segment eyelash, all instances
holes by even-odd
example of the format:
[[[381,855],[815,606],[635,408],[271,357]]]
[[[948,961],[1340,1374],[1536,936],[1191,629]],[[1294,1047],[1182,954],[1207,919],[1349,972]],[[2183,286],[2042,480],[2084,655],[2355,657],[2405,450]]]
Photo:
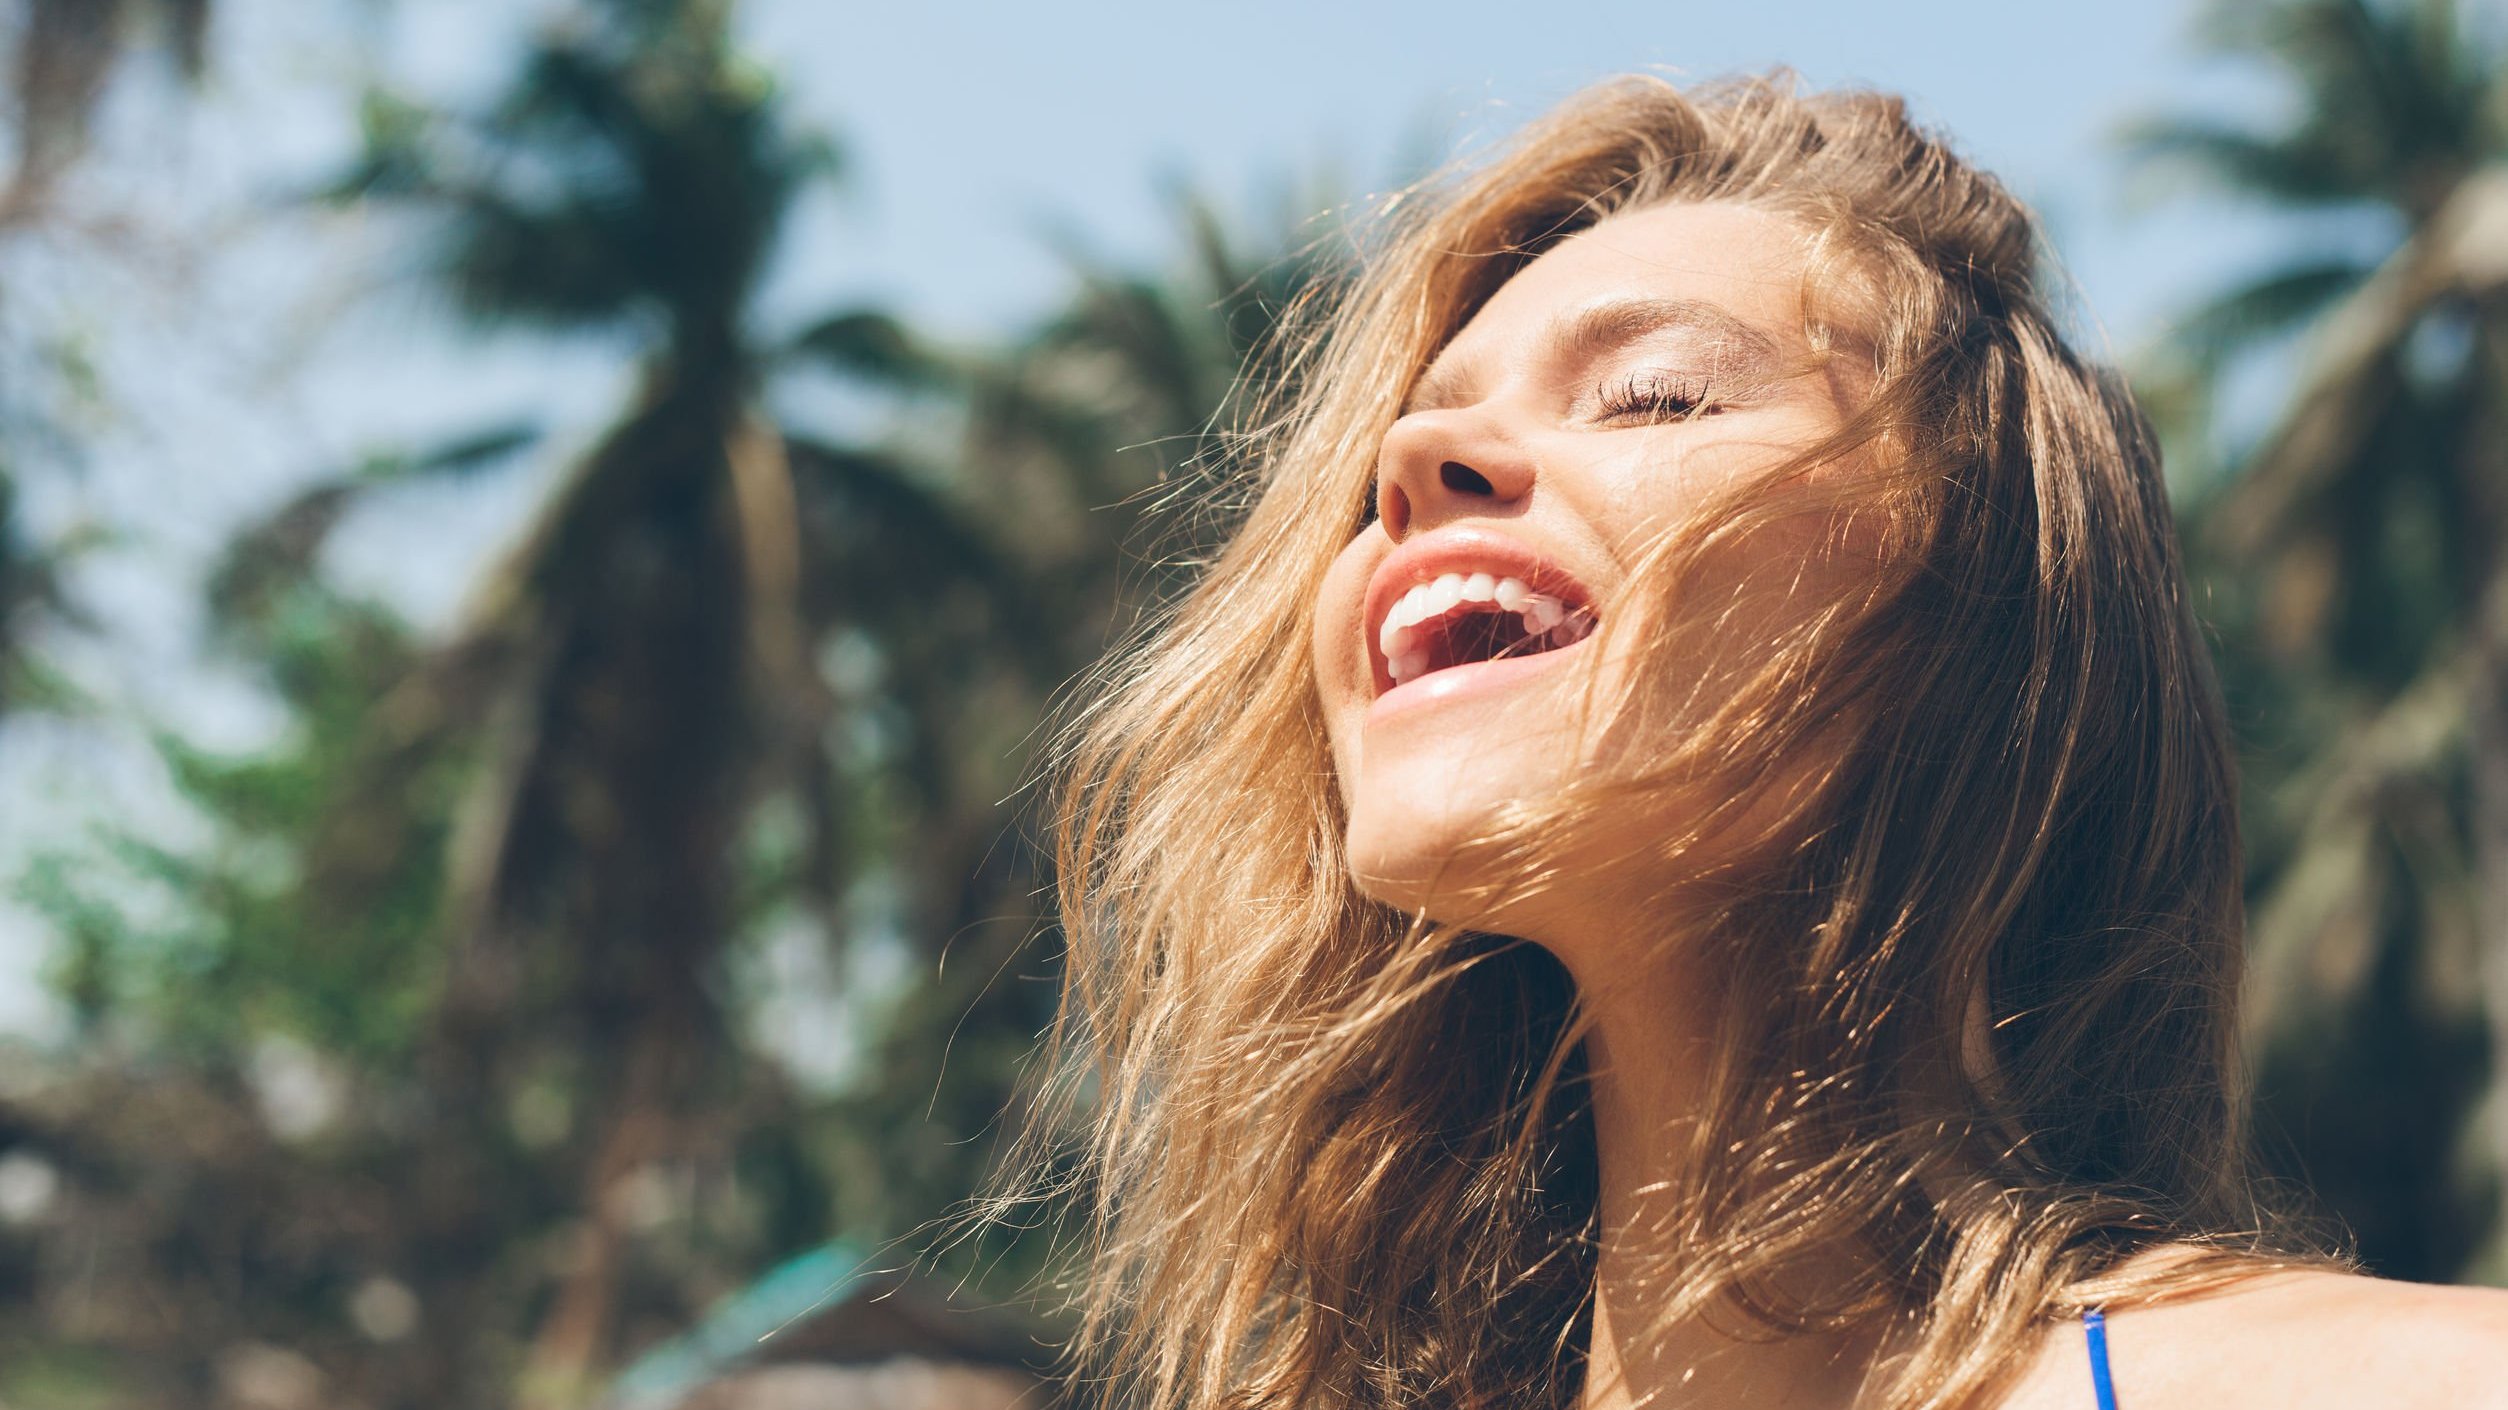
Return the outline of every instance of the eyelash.
[[[1600,399],[1600,415],[1605,419],[1645,418],[1650,424],[1687,420],[1721,409],[1710,398],[1707,382],[1686,383],[1657,374],[1634,374],[1605,388]]]

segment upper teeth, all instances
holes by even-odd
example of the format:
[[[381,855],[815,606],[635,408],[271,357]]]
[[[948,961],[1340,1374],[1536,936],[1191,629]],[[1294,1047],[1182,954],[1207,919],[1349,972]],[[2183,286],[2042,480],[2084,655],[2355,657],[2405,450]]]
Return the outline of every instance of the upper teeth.
[[[1392,605],[1381,624],[1378,644],[1397,683],[1425,670],[1426,650],[1414,648],[1412,627],[1447,614],[1461,603],[1489,603],[1501,610],[1518,614],[1527,637],[1539,637],[1554,630],[1570,617],[1569,609],[1558,599],[1531,591],[1520,579],[1479,572],[1469,574],[1451,573],[1409,589]]]

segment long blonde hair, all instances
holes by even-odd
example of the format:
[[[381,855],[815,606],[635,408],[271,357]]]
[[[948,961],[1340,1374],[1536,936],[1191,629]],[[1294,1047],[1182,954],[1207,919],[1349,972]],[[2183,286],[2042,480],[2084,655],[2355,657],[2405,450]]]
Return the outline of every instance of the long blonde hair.
[[[1502,281],[1553,243],[1616,212],[1674,200],[1738,201],[1791,216],[1808,240],[1815,348],[1869,361],[1875,390],[1844,436],[1799,456],[1786,473],[1861,450],[1889,467],[1850,491],[1888,526],[1873,591],[1789,627],[1761,670],[1659,751],[1499,819],[1484,845],[1516,886],[1561,885],[1539,842],[1686,779],[1716,778],[1718,802],[1634,842],[1666,877],[1738,822],[1753,786],[1818,739],[1836,760],[1743,867],[1664,895],[1679,943],[1720,979],[1723,1074],[1683,1161],[1681,1264],[1668,1278],[1664,1317],[1733,1309],[1782,1329],[1888,1316],[1903,1333],[1875,1383],[1890,1406],[1958,1406],[2006,1381],[2033,1326],[2092,1301],[2157,1295],[2267,1250],[2242,1158],[2233,1039],[2242,927],[2232,752],[2178,560],[2150,432],[2116,379],[2070,352],[2048,306],[2029,212],[1878,94],[1801,94],[1781,76],[1683,90],[1647,77],[1596,86],[1532,125],[1488,161],[1389,201],[1344,293],[1285,320],[1286,398],[1252,423],[1238,527],[1206,575],[1093,682],[1060,750],[1059,883],[1068,972],[1040,1169],[1082,1199],[1079,1363],[1144,1407],[1565,1405],[1575,1396],[1594,1276],[1594,1161],[1574,986],[1540,949],[1394,911],[1356,890],[1310,662],[1310,607],[1327,566],[1369,518],[1378,445],[1424,365]],[[1634,576],[1658,598],[1768,515],[1776,477],[1705,506]],[[1770,1276],[1798,1254],[1844,1238],[1870,1253],[1868,1274],[1809,1297]],[[2128,1255],[2167,1243],[2215,1251],[2156,1273],[2117,1274]]]

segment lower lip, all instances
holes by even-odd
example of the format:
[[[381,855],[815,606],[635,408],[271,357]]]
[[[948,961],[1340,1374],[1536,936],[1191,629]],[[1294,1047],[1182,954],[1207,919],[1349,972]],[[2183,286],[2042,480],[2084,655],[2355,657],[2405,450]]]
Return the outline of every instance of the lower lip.
[[[1397,685],[1375,698],[1365,714],[1367,725],[1461,697],[1474,697],[1504,689],[1555,667],[1558,662],[1583,650],[1593,639],[1591,635],[1568,645],[1528,656],[1508,657],[1445,668]]]

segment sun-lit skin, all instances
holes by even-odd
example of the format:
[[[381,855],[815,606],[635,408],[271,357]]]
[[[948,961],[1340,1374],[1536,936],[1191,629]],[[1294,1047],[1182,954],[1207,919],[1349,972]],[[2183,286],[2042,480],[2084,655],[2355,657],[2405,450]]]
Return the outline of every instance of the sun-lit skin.
[[[1704,1024],[1683,1016],[1698,987],[1664,966],[1632,899],[1647,879],[1598,873],[1574,838],[1555,841],[1576,881],[1500,914],[1454,915],[1438,904],[1458,880],[1449,857],[1506,803],[1552,791],[1603,745],[1573,729],[1586,652],[1625,644],[1634,634],[1606,632],[1499,672],[1473,667],[1428,674],[1389,693],[1371,644],[1386,590],[1369,591],[1381,568],[1446,539],[1466,549],[1495,535],[1570,577],[1610,616],[1644,609],[1619,595],[1635,564],[1706,495],[1777,468],[1836,432],[1853,412],[1852,383],[1814,353],[1805,331],[1805,232],[1787,217],[1737,204],[1672,203],[1612,217],[1550,249],[1504,284],[1439,354],[1385,440],[1379,461],[1378,516],[1335,560],[1315,608],[1316,679],[1349,816],[1348,861],[1362,887],[1388,904],[1539,941],[1573,972],[1598,1025],[1591,1039],[1605,1241],[1588,1404],[1623,1403],[1645,1385],[1677,1383],[1693,1395],[1779,1396],[1763,1403],[1812,1404],[1850,1395],[1869,1347],[1851,1339],[1799,1338],[1776,1344],[1732,1343],[1703,1330],[1641,1345],[1616,1339],[1612,1311],[1644,1302],[1645,1189],[1673,1125],[1695,1108]],[[1692,670],[1711,681],[1751,664],[1731,657],[1764,634],[1727,629],[1700,633]],[[1789,567],[1790,596],[1762,609],[1786,612],[1846,585],[1839,570],[1805,572]],[[1818,534],[1754,539],[1751,560],[1801,554]],[[1628,662],[1623,649],[1593,664],[1606,693]]]
[[[1654,1295],[1648,1260],[1680,1255],[1653,1236],[1648,1199],[1701,1088],[1700,976],[1678,972],[1678,951],[1646,940],[1657,917],[1633,909],[1642,881],[1585,867],[1579,838],[1548,839],[1573,881],[1505,914],[1452,914],[1453,852],[1506,804],[1553,790],[1589,760],[1568,725],[1589,663],[1607,696],[1628,654],[1583,658],[1629,638],[1609,629],[1567,648],[1517,661],[1431,672],[1388,692],[1373,617],[1405,584],[1370,583],[1424,544],[1471,551],[1496,539],[1566,575],[1609,617],[1643,609],[1616,597],[1647,548],[1704,496],[1782,464],[1843,426],[1862,390],[1848,359],[1814,357],[1805,332],[1805,232],[1782,215],[1731,204],[1671,203],[1615,216],[1549,250],[1503,285],[1439,354],[1382,446],[1377,517],[1335,559],[1314,608],[1314,674],[1348,818],[1347,861],[1364,891],[1401,909],[1538,941],[1571,970],[1595,1027],[1587,1040],[1600,1183],[1600,1248],[1584,1410],[1758,1405],[1851,1410],[1873,1359],[1890,1351],[1883,1328],[1738,1340],[1701,1323],[1641,1336]],[[2424,1288],[2332,1273],[2290,1273],[2250,1280],[2225,1293],[2117,1312],[2109,1320],[2121,1402],[2135,1410],[2393,1405],[2508,1407],[2508,1300],[2488,1291]],[[2027,1366],[1993,1403],[2004,1410],[2087,1407],[2088,1363],[2074,1324],[2048,1327]],[[1819,562],[1817,529],[1751,541],[1754,562],[1801,556],[1769,613],[1800,612],[1856,585],[1852,555]],[[1711,683],[1745,669],[1764,631],[1699,631],[1690,668]],[[1677,392],[1672,408],[1614,412],[1632,390]],[[1859,1255],[1844,1250],[1805,1259],[1798,1272],[1813,1279]]]
[[[1589,643],[1531,658],[1496,683],[1469,669],[1410,682],[1381,701],[1368,586],[1399,545],[1459,544],[1492,537],[1529,551],[1574,579],[1614,616],[1636,609],[1613,600],[1639,558],[1708,493],[1771,470],[1839,429],[1851,413],[1851,380],[1814,352],[1804,331],[1804,232],[1787,217],[1740,205],[1680,203],[1619,215],[1562,242],[1504,284],[1436,358],[1382,445],[1377,492],[1381,513],[1334,562],[1315,607],[1316,676],[1349,816],[1348,857],[1357,879],[1379,900],[1543,941],[1574,969],[1607,967],[1608,958],[1577,937],[1627,934],[1603,913],[1628,888],[1586,871],[1576,891],[1500,917],[1445,914],[1435,900],[1462,879],[1446,866],[1456,843],[1484,825],[1503,802],[1540,796],[1600,746],[1573,733],[1588,650],[1614,650],[1600,666],[1606,692],[1636,633],[1608,630]],[[1748,665],[1732,655],[1754,632],[1706,633],[1693,669],[1710,678]],[[1749,555],[1759,563],[1784,557],[1797,575],[1812,557],[1762,536]],[[1828,586],[1817,572],[1794,584],[1797,611]]]

